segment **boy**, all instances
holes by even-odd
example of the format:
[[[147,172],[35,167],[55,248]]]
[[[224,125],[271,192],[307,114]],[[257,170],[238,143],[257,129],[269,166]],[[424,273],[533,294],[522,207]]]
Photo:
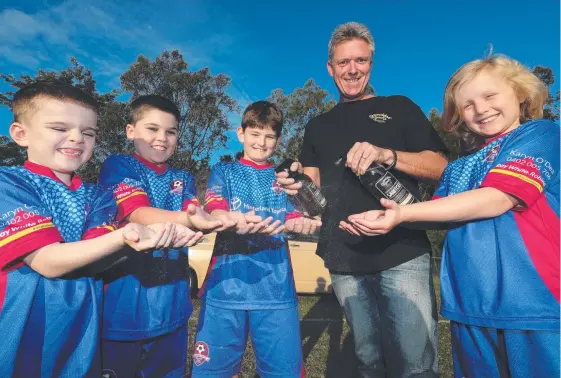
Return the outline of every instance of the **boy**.
[[[248,106],[243,115],[242,124],[237,131],[239,140],[243,143],[244,157],[239,161],[231,163],[219,163],[212,169],[206,195],[205,208],[213,215],[252,210],[263,217],[272,217],[276,221],[260,231],[260,235],[242,236],[229,232],[218,234],[208,275],[202,289],[204,302],[201,310],[194,352],[192,377],[231,377],[238,374],[249,331],[257,361],[257,371],[261,377],[281,376],[286,377],[302,377],[303,369],[298,310],[292,270],[286,239],[280,233],[285,227],[290,231],[305,229],[304,233],[313,233],[320,222],[302,217],[287,200],[286,196],[275,180],[274,166],[268,162],[279,142],[283,123],[282,115],[277,106],[266,101],[258,101]]]
[[[14,121],[10,127],[10,135],[18,145],[27,148],[28,159],[22,167],[4,167],[0,169],[0,330],[2,340],[0,359],[0,377],[101,377],[101,361],[99,345],[102,285],[86,266],[115,252],[128,245],[137,250],[168,246],[175,235],[171,225],[161,225],[150,228],[135,223],[114,232],[113,221],[116,210],[113,198],[94,185],[84,184],[74,171],[88,161],[92,154],[96,135],[97,105],[94,99],[71,86],[58,84],[38,83],[19,90],[13,97],[12,106]]]
[[[137,256],[107,272],[104,278],[106,285],[105,293],[102,353],[104,373],[113,374],[118,377],[183,377],[187,358],[187,321],[192,311],[190,298],[188,258],[186,249],[155,250],[152,254]],[[126,127],[127,138],[134,142],[135,151],[133,155],[112,155],[103,163],[99,180],[101,185],[111,188],[118,205],[117,220],[122,224],[133,222],[147,224],[155,221],[172,222],[207,232],[233,227],[236,223],[228,218],[218,219],[201,210],[196,194],[194,177],[185,171],[173,168],[166,163],[173,154],[177,145],[178,123],[180,119],[180,112],[176,105],[166,98],[156,95],[140,96],[131,103],[131,121]],[[197,232],[197,239],[202,238],[202,232]]]

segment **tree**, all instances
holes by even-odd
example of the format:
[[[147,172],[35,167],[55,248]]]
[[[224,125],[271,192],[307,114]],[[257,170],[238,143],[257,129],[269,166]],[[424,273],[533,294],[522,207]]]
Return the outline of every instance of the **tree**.
[[[11,141],[9,137],[5,136],[0,136],[0,166],[7,166],[22,165],[27,158],[26,150],[15,143],[16,142]]]
[[[532,72],[550,89],[550,91],[544,109],[544,118],[556,121],[560,120],[560,110],[559,106],[560,100],[560,91],[558,91],[552,95],[551,88],[555,82],[554,74],[551,68],[542,66],[535,66]]]
[[[96,82],[93,77],[91,70],[79,64],[76,58],[71,57],[69,67],[59,71],[52,71],[38,70],[35,76],[24,74],[17,78],[13,75],[0,74],[0,79],[15,89],[0,93],[0,104],[10,107],[12,98],[16,91],[28,85],[38,82],[57,82],[75,86],[94,97],[101,107],[98,118],[98,132],[96,140],[96,146],[92,159],[79,170],[79,174],[85,181],[96,182],[101,164],[110,153],[126,152],[130,150],[125,135],[124,128],[127,115],[125,105],[115,100],[119,94],[119,90],[113,90],[107,93],[102,94],[97,91]],[[21,156],[25,156],[25,151],[13,143],[2,139],[2,155],[0,159],[0,165],[12,165],[21,164]],[[11,153],[13,158],[4,156]]]
[[[179,51],[175,50],[170,52],[165,51],[153,61],[141,55],[137,59],[126,72],[121,75],[121,86],[123,90],[132,93],[133,98],[148,94],[158,94],[169,98],[180,108],[181,114],[178,136],[178,150],[171,160],[174,165],[185,169],[194,174],[198,181],[204,180],[205,171],[208,167],[208,162],[213,151],[226,145],[227,137],[226,133],[231,127],[227,117],[229,112],[239,111],[237,102],[225,92],[230,86],[231,80],[228,76],[221,74],[213,76],[207,67],[195,72],[187,71],[188,65]]]
[[[295,89],[292,93],[285,95],[281,89],[276,89],[272,91],[268,100],[277,104],[282,110],[284,117],[283,137],[275,156],[281,160],[285,158],[292,158],[297,159],[302,147],[304,131],[306,124],[313,118],[329,110],[334,107],[336,103],[327,91],[318,86],[313,79],[309,79],[302,88]]]

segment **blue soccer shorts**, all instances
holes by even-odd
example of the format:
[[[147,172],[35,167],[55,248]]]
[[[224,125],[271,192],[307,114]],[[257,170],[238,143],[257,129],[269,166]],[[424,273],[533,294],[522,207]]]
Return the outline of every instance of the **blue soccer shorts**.
[[[514,378],[543,377],[558,377],[560,369],[560,331],[541,331],[507,330],[470,326],[451,322],[451,329],[452,349],[455,377],[510,377]]]
[[[187,351],[188,340],[187,325],[172,332],[155,338],[139,341],[124,341],[102,340],[102,378],[119,378],[132,377],[155,378],[183,378],[186,373]]]
[[[256,370],[261,378],[276,377],[297,378],[304,377],[301,341],[298,308],[255,310],[237,310],[218,308],[204,303],[200,312],[198,330],[194,348],[192,377],[212,377],[229,378],[239,373],[243,355],[249,333],[256,360]]]

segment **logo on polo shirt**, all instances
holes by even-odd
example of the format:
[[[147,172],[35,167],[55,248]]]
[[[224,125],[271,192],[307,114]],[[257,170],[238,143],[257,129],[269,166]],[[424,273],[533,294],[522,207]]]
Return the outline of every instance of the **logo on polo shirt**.
[[[384,113],[376,113],[378,114],[373,114],[369,115],[369,118],[375,122],[380,123],[386,123],[387,120],[391,120],[393,118],[388,115]]]

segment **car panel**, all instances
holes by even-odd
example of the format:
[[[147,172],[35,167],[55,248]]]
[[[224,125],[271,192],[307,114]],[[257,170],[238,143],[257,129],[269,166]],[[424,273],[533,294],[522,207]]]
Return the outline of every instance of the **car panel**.
[[[301,294],[318,293],[328,293],[332,291],[331,282],[328,270],[325,267],[322,259],[316,255],[317,243],[317,234],[313,235],[303,235],[287,233],[287,237],[297,293]],[[195,246],[189,248],[189,267],[196,272],[196,281],[199,287],[201,287],[207,274],[216,237],[216,233],[206,235],[201,242]]]

